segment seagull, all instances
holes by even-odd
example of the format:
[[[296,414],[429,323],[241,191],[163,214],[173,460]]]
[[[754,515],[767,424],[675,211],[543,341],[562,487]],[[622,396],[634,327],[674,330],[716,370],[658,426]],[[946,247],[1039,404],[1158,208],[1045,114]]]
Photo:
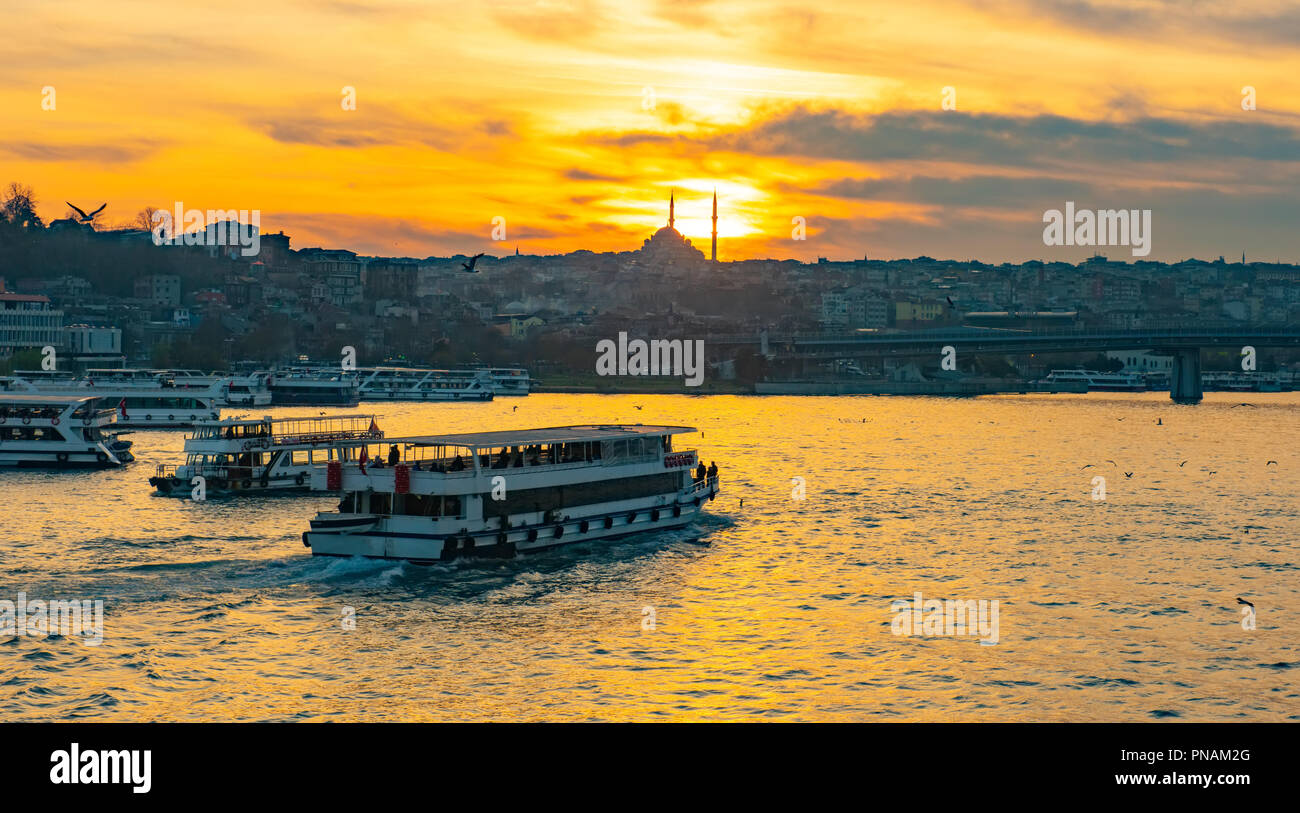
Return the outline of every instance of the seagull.
[[[100,206],[99,208],[88,214],[79,208],[65,201],[69,207],[73,209],[78,213],[80,222],[85,223],[91,222],[97,214],[106,208],[106,203]]]
[[[512,407],[512,412],[517,411],[518,407],[517,405],[513,406]]]
[[[1089,468],[1094,467],[1093,464],[1088,464],[1082,467],[1081,466],[1081,470]]]
[[[1105,461],[1108,462],[1112,464],[1112,466],[1117,466],[1116,462],[1112,460],[1108,459]]]
[[[462,267],[468,272],[473,273],[477,273],[475,266],[479,258],[485,256],[485,253],[480,253],[471,257],[468,263],[462,263]]]
[[[1185,460],[1181,462],[1180,461],[1179,466],[1180,468],[1184,466],[1187,462],[1190,462],[1187,460]]]
[[[1243,402],[1233,406],[1232,408],[1236,408],[1241,406],[1250,407],[1254,408],[1256,405],[1249,403]]]
[[[1122,418],[1117,418],[1117,421],[1122,421],[1126,419],[1124,418],[1120,417]]]
[[[642,410],[643,408],[643,406],[639,405],[634,405],[634,408],[638,410]]]
[[[1215,475],[1218,472],[1216,471],[1210,471],[1207,473],[1211,476]]]
[[[1273,460],[1270,460],[1266,462],[1266,466],[1269,465],[1277,465],[1277,461]]]
[[[1253,610],[1254,606],[1252,603],[1239,597],[1237,597],[1236,600],[1239,604],[1250,606]]]
[[[1126,479],[1127,478],[1131,478],[1133,474],[1133,472],[1125,472]]]

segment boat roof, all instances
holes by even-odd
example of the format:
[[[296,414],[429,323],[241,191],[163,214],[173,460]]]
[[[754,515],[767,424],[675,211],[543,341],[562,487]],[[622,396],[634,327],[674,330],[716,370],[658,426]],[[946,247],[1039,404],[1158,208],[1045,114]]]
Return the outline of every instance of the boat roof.
[[[635,424],[631,425],[582,425],[458,434],[417,436],[385,439],[385,443],[421,446],[457,446],[473,448],[484,448],[488,447],[626,439],[636,437],[680,434],[698,431],[695,427]]]
[[[0,401],[8,403],[43,405],[61,405],[65,406],[75,403],[79,403],[101,399],[100,395],[72,396],[32,394],[18,394],[0,393]]]
[[[332,420],[349,419],[362,420],[366,419],[375,420],[377,416],[373,414],[332,414],[330,415],[321,415],[290,417],[275,417],[267,415],[259,418],[236,417],[197,421],[195,425],[225,427],[232,426],[293,423],[308,422],[327,422]]]

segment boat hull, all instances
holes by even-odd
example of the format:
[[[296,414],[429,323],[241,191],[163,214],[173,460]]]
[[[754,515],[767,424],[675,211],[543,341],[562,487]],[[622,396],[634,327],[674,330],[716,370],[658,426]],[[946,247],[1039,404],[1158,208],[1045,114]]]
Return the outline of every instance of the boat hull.
[[[375,527],[384,523],[372,521],[369,528],[354,532],[322,532],[315,530],[304,532],[303,541],[315,556],[354,557],[405,560],[420,563],[442,562],[465,558],[509,558],[552,550],[563,546],[598,541],[608,541],[637,534],[683,528],[700,514],[705,500],[711,500],[717,493],[716,485],[711,491],[700,493],[698,506],[694,499],[658,506],[597,512],[583,516],[572,516],[560,521],[456,534],[432,535]]]

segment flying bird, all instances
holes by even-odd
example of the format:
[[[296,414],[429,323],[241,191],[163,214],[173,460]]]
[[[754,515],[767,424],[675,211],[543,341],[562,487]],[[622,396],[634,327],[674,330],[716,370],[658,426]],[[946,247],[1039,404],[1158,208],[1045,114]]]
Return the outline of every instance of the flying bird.
[[[1277,465],[1277,461],[1273,460],[1270,460],[1266,462],[1266,466],[1269,465]]]
[[[634,405],[634,408],[638,410],[642,410],[643,408],[643,406],[639,405]]]
[[[1093,464],[1088,464],[1082,467],[1081,466],[1081,470],[1089,468],[1094,467]]]
[[[1116,462],[1112,460],[1108,459],[1104,462],[1108,462],[1112,464],[1112,466],[1117,466]]]
[[[512,407],[512,412],[517,411],[518,407],[517,405],[513,406]]]
[[[485,256],[485,253],[480,253],[471,257],[468,263],[462,263],[462,267],[468,272],[473,273],[477,273],[475,266],[479,258]]]
[[[89,214],[69,202],[64,201],[67,205],[78,213],[80,222],[87,223],[93,221],[94,217],[106,208],[106,203],[102,205]]]
[[[1179,466],[1180,468],[1184,466],[1187,462],[1190,462],[1187,460],[1185,460],[1181,462],[1180,461]]]
[[[1217,474],[1217,471],[1210,471],[1207,473],[1211,476]]]
[[[1243,402],[1233,406],[1232,408],[1236,408],[1242,406],[1254,408],[1256,405],[1249,403]]]
[[[1239,597],[1237,597],[1236,600],[1239,604],[1250,606],[1253,610],[1254,606],[1252,603]]]
[[[1131,478],[1133,474],[1133,472],[1125,472],[1126,479],[1127,478]]]

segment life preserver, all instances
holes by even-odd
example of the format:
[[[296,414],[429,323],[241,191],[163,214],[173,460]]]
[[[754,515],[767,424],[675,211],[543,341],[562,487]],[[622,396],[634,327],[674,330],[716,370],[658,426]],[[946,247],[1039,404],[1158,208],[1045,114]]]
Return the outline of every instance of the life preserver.
[[[508,539],[507,534],[504,530],[498,533],[497,538],[498,544],[505,545]]]
[[[0,416],[0,424],[5,424],[7,421],[7,416],[1,415]],[[87,424],[89,423],[88,419],[87,421],[86,420]]]
[[[147,414],[143,417],[147,420],[151,420],[152,419],[152,415],[151,414]]]
[[[191,414],[189,417],[190,420],[193,421],[197,420],[197,416],[195,414]]]
[[[108,458],[107,454],[103,452],[99,452],[97,455],[98,462],[107,462]]]
[[[580,533],[587,533],[589,529],[589,522],[586,520],[582,520],[580,524]]]
[[[564,530],[563,524],[554,526],[553,537],[558,538],[562,537]]]
[[[660,517],[660,513],[658,509],[652,509],[650,517],[652,522],[657,521]]]
[[[676,519],[676,517],[680,517],[681,513],[681,509],[680,505],[674,505],[673,510],[673,515]]]
[[[82,421],[83,426],[90,426],[92,423],[92,419],[88,418],[83,418]],[[0,423],[4,423],[3,419],[0,419]]]
[[[612,528],[613,524],[613,517],[607,516],[604,520],[604,528],[608,529]]]
[[[627,520],[628,524],[633,524],[636,520],[637,514],[636,512],[632,512],[628,514]]]
[[[530,529],[528,532],[528,541],[535,541],[538,537],[538,531],[535,529]]]
[[[696,496],[693,501],[693,504],[697,507],[700,505],[701,499],[700,497]]]
[[[57,461],[61,463],[65,463],[68,461],[69,457],[68,453],[64,452],[58,452],[56,456]]]
[[[241,481],[241,489],[247,489],[251,487],[251,481],[247,479]]]
[[[300,472],[296,478],[296,484],[300,486],[304,484],[306,479],[305,473]]]
[[[174,414],[169,414],[168,416],[168,420],[170,421],[174,421],[176,419],[175,418]]]
[[[30,424],[32,420],[30,416],[24,416],[22,419],[22,423],[26,425],[26,424]]]

